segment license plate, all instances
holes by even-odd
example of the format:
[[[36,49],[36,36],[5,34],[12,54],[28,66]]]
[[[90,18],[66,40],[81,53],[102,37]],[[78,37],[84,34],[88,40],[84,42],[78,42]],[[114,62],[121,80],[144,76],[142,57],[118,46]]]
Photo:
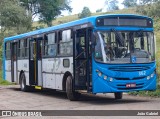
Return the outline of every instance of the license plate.
[[[136,87],[136,84],[134,83],[130,83],[132,84],[126,84],[126,87],[129,88]]]

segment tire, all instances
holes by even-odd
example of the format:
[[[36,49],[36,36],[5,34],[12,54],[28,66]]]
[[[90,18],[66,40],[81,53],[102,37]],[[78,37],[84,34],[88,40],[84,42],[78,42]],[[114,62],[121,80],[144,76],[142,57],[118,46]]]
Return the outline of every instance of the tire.
[[[122,99],[123,95],[123,93],[121,92],[116,92],[115,94],[114,92],[115,98],[116,99]]]
[[[29,86],[26,85],[26,78],[24,73],[23,72],[20,76],[20,85],[21,91],[27,92],[28,90],[29,92]]]
[[[70,101],[75,101],[79,99],[81,95],[80,93],[76,92],[73,91],[72,86],[72,77],[70,76],[68,76],[66,82],[66,90],[67,96]]]

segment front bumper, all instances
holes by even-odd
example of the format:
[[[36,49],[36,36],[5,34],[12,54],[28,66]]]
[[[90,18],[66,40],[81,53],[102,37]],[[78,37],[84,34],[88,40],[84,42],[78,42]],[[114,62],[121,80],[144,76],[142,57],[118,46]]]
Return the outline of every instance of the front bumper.
[[[156,81],[157,77],[156,75],[152,78],[149,80],[146,79],[146,77],[141,79],[135,80],[117,80],[113,78],[113,81],[105,80],[101,77],[100,78],[97,74],[97,76],[93,83],[94,83],[93,89],[93,93],[106,93],[121,92],[125,92],[138,91],[147,90],[145,91],[150,90],[156,90]],[[134,87],[126,87],[126,84],[136,84],[136,86]]]

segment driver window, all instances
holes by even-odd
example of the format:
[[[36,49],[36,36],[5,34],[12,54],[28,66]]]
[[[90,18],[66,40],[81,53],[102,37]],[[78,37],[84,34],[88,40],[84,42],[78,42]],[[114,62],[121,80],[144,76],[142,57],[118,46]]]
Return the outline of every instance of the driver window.
[[[148,45],[147,41],[148,43],[147,38],[147,37],[145,33],[144,33],[140,35],[139,36],[136,32],[134,39],[134,49],[137,50],[143,50],[148,51],[147,43]]]

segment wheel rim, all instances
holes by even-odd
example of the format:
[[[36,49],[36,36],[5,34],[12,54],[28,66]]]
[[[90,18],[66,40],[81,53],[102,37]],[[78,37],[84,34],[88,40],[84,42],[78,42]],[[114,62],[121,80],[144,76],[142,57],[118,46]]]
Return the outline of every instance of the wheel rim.
[[[22,77],[21,86],[23,90],[25,86],[24,85],[24,76],[22,74]]]

